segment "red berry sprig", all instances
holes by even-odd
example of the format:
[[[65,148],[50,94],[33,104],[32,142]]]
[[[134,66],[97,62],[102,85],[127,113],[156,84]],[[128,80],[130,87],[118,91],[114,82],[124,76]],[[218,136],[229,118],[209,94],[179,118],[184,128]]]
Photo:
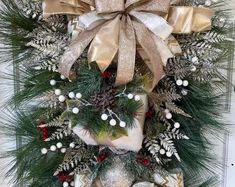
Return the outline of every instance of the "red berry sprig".
[[[58,179],[62,182],[67,181],[71,181],[73,178],[73,176],[69,175],[67,175],[62,173],[58,175],[57,174]]]
[[[42,122],[39,124],[39,128],[40,128],[43,141],[44,141],[49,138],[48,131],[48,129],[44,126],[45,124],[46,123]]]

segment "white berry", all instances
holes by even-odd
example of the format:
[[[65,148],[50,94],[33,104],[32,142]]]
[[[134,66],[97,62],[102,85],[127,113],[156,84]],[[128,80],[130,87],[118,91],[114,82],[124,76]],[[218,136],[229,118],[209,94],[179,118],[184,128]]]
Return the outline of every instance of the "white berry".
[[[140,101],[140,99],[141,99],[139,95],[137,95],[134,97],[135,101]]]
[[[41,153],[45,155],[46,153],[47,155],[48,150],[46,148],[42,148],[44,149],[41,149]]]
[[[172,153],[170,152],[166,152],[166,156],[169,157],[173,156],[172,155]]]
[[[172,114],[171,113],[167,113],[166,116],[167,119],[171,119],[172,118]]]
[[[59,97],[59,101],[62,102],[64,102],[66,100],[65,96],[61,95]]]
[[[206,6],[211,6],[212,3],[211,0],[206,0],[205,3]]]
[[[65,80],[67,78],[63,75],[62,75],[59,77],[63,80]]]
[[[192,62],[195,63],[199,62],[198,61],[198,56],[197,58],[196,56],[192,58]]]
[[[191,69],[189,69],[193,72],[195,72],[197,70],[196,66],[191,66]]]
[[[110,123],[111,126],[115,126],[117,123],[115,119],[111,119],[109,123]]]
[[[184,83],[183,82],[181,79],[178,79],[176,82],[177,85],[180,86]]]
[[[82,94],[81,93],[77,93],[76,96],[77,99],[81,99],[82,98]]]
[[[120,125],[119,123],[120,127],[124,127],[122,128],[126,127],[126,122],[122,121],[120,121]]]
[[[74,92],[70,92],[68,96],[70,96],[68,97],[72,99],[75,98],[75,93]]]
[[[127,98],[128,96],[128,99],[133,99],[134,97],[134,95],[132,94],[128,94]]]
[[[183,86],[186,87],[189,85],[189,82],[186,80],[183,81]]]
[[[69,183],[68,182],[64,182],[63,185],[63,187],[68,187],[69,185]]]
[[[51,86],[55,86],[56,85],[56,81],[54,80],[50,80],[50,84]]]
[[[188,91],[184,89],[181,91],[182,95],[186,96],[188,93]]]
[[[62,93],[60,89],[55,89],[55,95],[59,96],[60,94],[61,96],[61,92]]]
[[[102,120],[105,121],[108,119],[108,115],[106,114],[102,114],[101,117]]]
[[[56,148],[57,149],[55,145],[52,145],[50,148],[50,150],[54,152],[55,150],[56,152]]]
[[[166,151],[164,149],[160,149],[160,151],[159,151],[161,155],[164,155]]]
[[[58,149],[62,148],[62,146],[63,146],[61,142],[58,142],[56,145]]]
[[[176,128],[180,128],[180,123],[176,122],[175,124],[174,122],[174,127]]]
[[[169,109],[165,109],[164,112],[166,113],[170,113]]]
[[[66,153],[66,148],[62,148],[61,151],[61,153]]]
[[[79,108],[76,107],[72,109],[72,111],[74,114],[78,114],[79,112]]]
[[[75,143],[71,142],[73,143],[70,143],[69,147],[70,145],[70,148],[74,148],[75,147]]]
[[[70,186],[72,186],[73,187],[75,184],[73,180],[71,183],[70,181]]]

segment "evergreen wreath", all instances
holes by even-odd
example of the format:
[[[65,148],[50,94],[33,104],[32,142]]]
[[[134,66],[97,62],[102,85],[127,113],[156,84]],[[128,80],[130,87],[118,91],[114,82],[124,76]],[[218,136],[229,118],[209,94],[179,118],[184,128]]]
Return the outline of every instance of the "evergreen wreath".
[[[171,187],[176,186],[207,186],[211,187],[216,184],[215,175],[217,174],[215,170],[220,165],[210,152],[212,145],[207,140],[205,132],[212,134],[215,139],[226,129],[221,121],[221,103],[226,79],[219,71],[228,65],[224,59],[233,52],[233,38],[228,37],[233,29],[228,16],[230,12],[217,9],[225,3],[211,0],[181,0],[174,6],[209,7],[216,9],[210,30],[185,34],[173,34],[181,47],[182,53],[168,59],[164,70],[165,74],[151,92],[146,90],[145,86],[153,77],[151,70],[144,64],[144,60],[139,53],[136,57],[136,65],[133,80],[126,84],[117,86],[115,82],[118,71],[116,59],[106,70],[101,72],[96,62],[88,63],[88,48],[76,59],[68,78],[60,74],[59,67],[60,60],[71,44],[73,33],[67,31],[68,24],[76,20],[76,16],[64,14],[60,15],[52,15],[44,19],[41,0],[27,1],[19,0],[2,0],[3,5],[0,11],[0,38],[1,42],[0,57],[2,63],[7,62],[18,64],[20,75],[19,79],[12,75],[21,88],[7,103],[14,111],[12,115],[1,124],[2,133],[14,139],[16,135],[22,139],[23,145],[15,150],[11,150],[4,155],[13,157],[12,166],[7,174],[10,176],[14,175],[13,180],[16,187],[21,184],[25,186],[40,187],[96,186],[123,187],[143,185],[150,186],[154,185]],[[143,134],[132,134],[135,144],[142,143],[139,148],[126,138],[138,128]],[[121,138],[127,142],[114,144]],[[142,119],[145,127],[139,127]],[[88,137],[96,142],[86,141]],[[79,133],[82,129],[83,134]]]

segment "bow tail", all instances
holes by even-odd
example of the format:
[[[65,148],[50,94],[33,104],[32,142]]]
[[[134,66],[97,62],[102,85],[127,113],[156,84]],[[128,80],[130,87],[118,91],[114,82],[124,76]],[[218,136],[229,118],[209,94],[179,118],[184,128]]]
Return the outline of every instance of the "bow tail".
[[[165,67],[169,58],[173,58],[174,56],[173,52],[170,49],[166,41],[164,41],[159,37],[153,34],[152,35],[152,36],[156,45],[158,49],[158,51],[164,65]]]
[[[119,46],[119,40],[120,20],[120,16],[116,16],[116,18],[104,24],[97,34],[95,36],[90,46],[88,53],[88,59],[89,63],[94,62],[96,62],[99,68],[102,72],[106,70],[108,68],[116,54],[118,50]]]
[[[136,50],[136,42],[134,29],[131,20],[129,16],[123,16],[121,21],[120,28],[119,47],[119,52],[117,70],[116,85],[126,84],[132,80],[134,75],[135,64]]]
[[[142,24],[138,22],[134,21],[132,22],[134,27],[137,39],[137,40],[147,55],[147,56],[149,60],[145,60],[145,62],[149,69],[152,71],[153,79],[148,81],[148,82],[145,86],[146,91],[151,92],[164,75],[163,64],[161,57],[161,56],[159,53],[158,48],[154,40],[152,33]]]
[[[71,69],[73,65],[83,52],[98,32],[100,29],[102,25],[98,26],[91,30],[87,30],[80,33],[77,37],[71,44],[65,52],[62,57],[59,64],[59,69],[58,71],[64,76],[69,78],[70,72]]]

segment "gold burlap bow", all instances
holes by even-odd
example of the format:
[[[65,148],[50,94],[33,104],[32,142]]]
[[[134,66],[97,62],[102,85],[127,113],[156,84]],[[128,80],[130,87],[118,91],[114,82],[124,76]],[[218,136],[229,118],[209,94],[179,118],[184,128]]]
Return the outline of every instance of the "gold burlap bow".
[[[79,16],[79,23],[84,29],[71,44],[62,57],[59,67],[59,72],[68,77],[72,66],[89,44],[88,59],[89,63],[95,61],[98,65],[101,71],[105,71],[112,62],[118,52],[118,56],[116,85],[125,84],[133,79],[134,73],[136,52],[137,50],[136,45],[139,44],[142,50],[139,52],[152,73],[152,79],[145,87],[147,91],[151,91],[157,84],[164,74],[163,66],[166,65],[167,59],[173,57],[176,53],[181,51],[178,43],[170,33],[182,33],[199,32],[209,30],[211,26],[211,18],[214,14],[210,9],[204,8],[182,7],[170,7],[171,0],[89,0],[89,2],[86,0],[61,0],[62,5],[73,8],[78,4],[85,3],[94,7],[94,10],[83,14]],[[45,7],[51,7],[49,2],[54,0],[45,0]],[[77,15],[76,10],[73,14]],[[170,41],[169,46],[167,41]]]

